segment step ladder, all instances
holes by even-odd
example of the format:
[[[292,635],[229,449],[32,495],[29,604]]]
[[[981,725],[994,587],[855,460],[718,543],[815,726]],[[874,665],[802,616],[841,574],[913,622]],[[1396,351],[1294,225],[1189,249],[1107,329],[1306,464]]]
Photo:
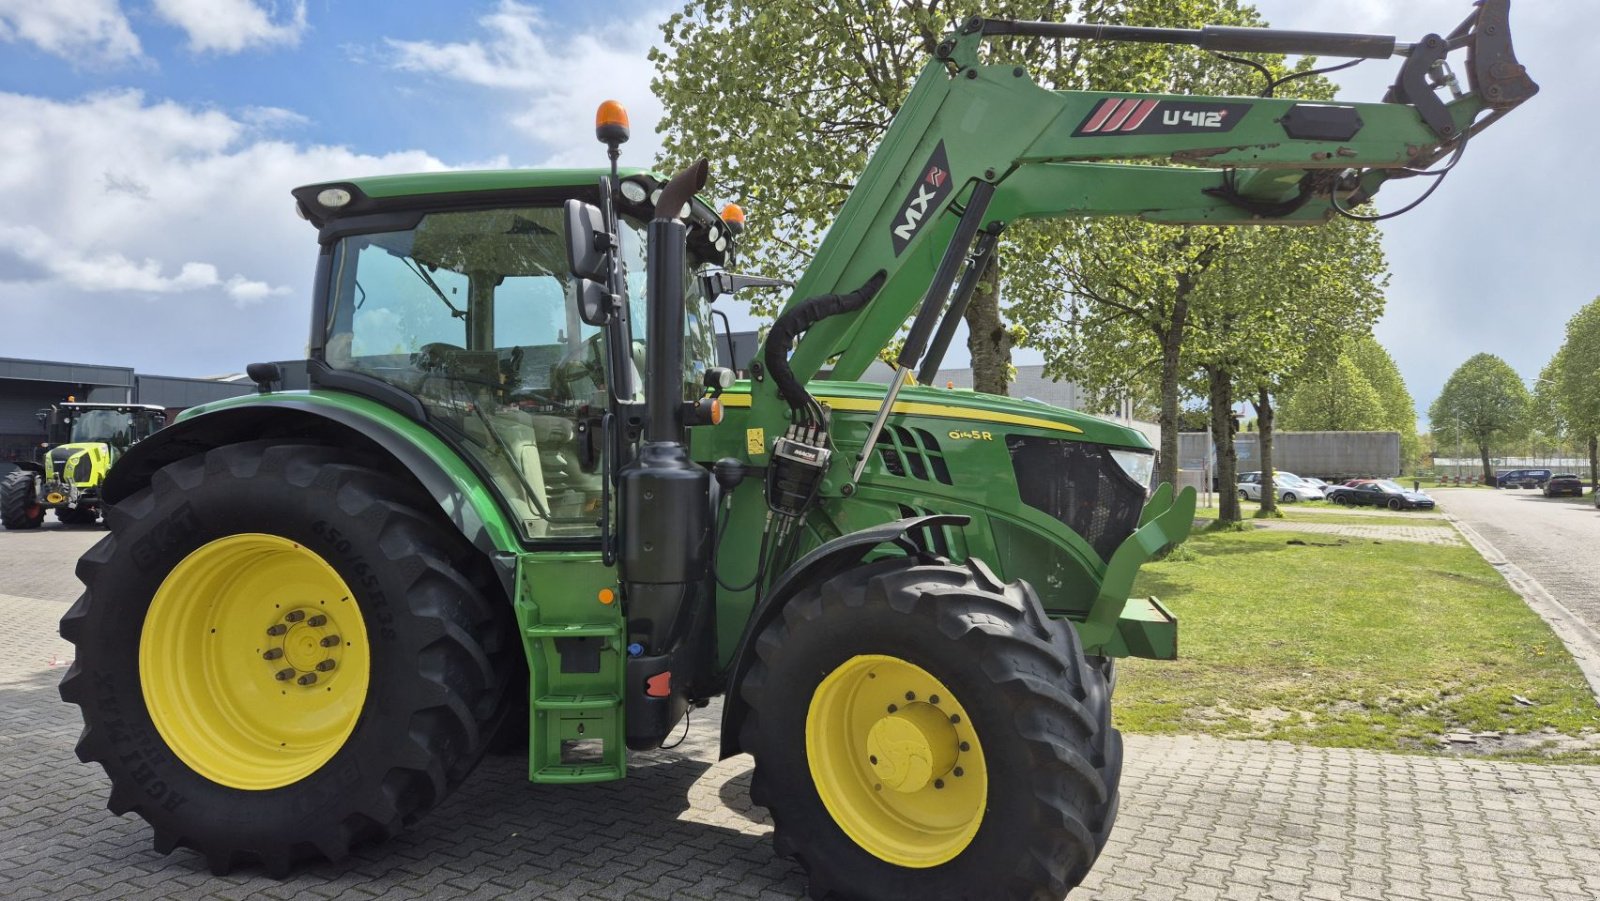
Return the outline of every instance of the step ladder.
[[[562,784],[601,782],[623,778],[627,770],[622,688],[626,662],[626,643],[614,568],[603,567],[598,554],[532,554],[519,559],[517,611],[529,664],[529,781]],[[609,592],[610,603],[602,602],[603,592]]]

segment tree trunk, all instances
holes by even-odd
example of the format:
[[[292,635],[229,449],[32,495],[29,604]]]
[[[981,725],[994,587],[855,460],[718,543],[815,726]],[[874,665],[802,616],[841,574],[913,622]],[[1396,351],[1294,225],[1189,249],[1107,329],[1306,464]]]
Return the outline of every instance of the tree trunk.
[[[1271,515],[1277,512],[1276,486],[1273,477],[1273,447],[1274,411],[1268,390],[1261,387],[1255,400],[1258,426],[1259,455],[1262,475],[1261,480],[1261,515]]]
[[[1590,436],[1588,444],[1590,467],[1590,482],[1593,492],[1600,492],[1600,436]]]
[[[1231,373],[1224,369],[1207,366],[1206,371],[1208,377],[1213,437],[1217,461],[1216,475],[1218,487],[1218,520],[1227,524],[1241,521],[1241,509],[1237,492],[1237,462],[1233,439],[1233,421],[1232,414],[1233,398]]]
[[[1485,484],[1493,484],[1495,480],[1489,457],[1489,447],[1487,443],[1480,443],[1479,446],[1481,462],[1482,464]]]
[[[971,359],[974,391],[1007,396],[1013,337],[1000,315],[999,302],[998,253],[991,260],[974,293],[964,315],[968,330],[968,346]]]
[[[1160,410],[1158,421],[1160,428],[1160,459],[1158,463],[1158,483],[1166,482],[1178,488],[1179,446],[1178,413],[1178,392],[1181,373],[1181,352],[1188,311],[1186,292],[1180,292],[1175,302],[1173,315],[1168,328],[1158,334],[1162,349],[1162,362],[1160,378]]]

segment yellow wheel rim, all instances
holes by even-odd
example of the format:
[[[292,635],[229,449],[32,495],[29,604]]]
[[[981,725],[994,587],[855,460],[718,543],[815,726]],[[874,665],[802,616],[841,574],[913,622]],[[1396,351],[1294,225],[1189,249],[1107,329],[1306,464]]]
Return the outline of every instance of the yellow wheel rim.
[[[945,684],[919,666],[890,655],[857,655],[823,678],[812,698],[806,720],[806,748],[811,777],[828,812],[844,832],[864,850],[894,865],[916,868],[934,867],[955,858],[968,846],[980,827],[987,798],[987,771],[980,742],[966,711]]]
[[[140,636],[139,669],[143,696],[157,731],[174,754],[197,773],[219,784],[243,790],[266,790],[289,785],[313,773],[334,756],[352,733],[369,689],[370,652],[363,618],[349,586],[321,556],[296,542],[268,534],[242,533],[211,541],[190,553],[166,576],[150,604]]]

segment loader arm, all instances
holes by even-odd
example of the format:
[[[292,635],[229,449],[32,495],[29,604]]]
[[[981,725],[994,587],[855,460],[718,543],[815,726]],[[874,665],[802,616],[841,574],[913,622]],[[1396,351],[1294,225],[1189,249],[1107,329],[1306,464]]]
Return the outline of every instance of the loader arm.
[[[1458,156],[1468,138],[1538,91],[1512,53],[1507,16],[1509,0],[1483,0],[1474,14],[1448,36],[1430,35],[1408,46],[1389,37],[1232,28],[1146,29],[974,18],[946,37],[924,69],[785,306],[786,314],[808,298],[857,290],[882,271],[883,285],[868,302],[811,323],[787,360],[796,381],[804,385],[832,358],[831,379],[855,380],[916,311],[900,366],[909,374],[926,346],[961,268],[1012,221],[1064,217],[1136,216],[1152,222],[1227,225],[1316,224],[1370,199],[1388,179],[1408,177],[1445,157]],[[1157,41],[1217,49],[1375,57],[1403,55],[1406,61],[1386,100],[1378,103],[1317,103],[1289,99],[1056,91],[1038,86],[1021,66],[979,58],[984,39],[998,35]],[[782,428],[787,410],[775,379],[757,378],[752,414],[772,433]],[[1445,101],[1436,92],[1450,86],[1444,57],[1464,48],[1469,86]],[[774,348],[757,357],[770,363]]]

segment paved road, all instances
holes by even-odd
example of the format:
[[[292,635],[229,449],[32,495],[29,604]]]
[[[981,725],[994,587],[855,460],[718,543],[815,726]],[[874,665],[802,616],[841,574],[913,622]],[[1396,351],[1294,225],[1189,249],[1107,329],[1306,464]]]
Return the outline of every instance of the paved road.
[[[1449,513],[1467,523],[1500,551],[1506,558],[1526,572],[1592,628],[1600,630],[1600,515],[1587,494],[1581,499],[1543,497],[1542,492],[1526,490],[1429,489]]]
[[[529,785],[519,758],[490,758],[434,813],[395,841],[363,849],[343,864],[311,867],[280,883],[248,870],[218,879],[193,852],[157,855],[141,820],[114,817],[103,808],[107,787],[100,768],[78,763],[71,750],[79,728],[76,709],[59,701],[55,688],[72,647],[55,636],[55,624],[76,592],[70,562],[95,536],[57,531],[0,534],[0,758],[7,762],[0,800],[0,898],[151,898],[796,898],[805,890],[800,870],[770,853],[770,822],[748,801],[749,757],[715,762],[715,730],[698,725],[679,749],[633,756],[629,780],[609,785],[563,788]],[[1121,818],[1101,861],[1074,901],[1229,901],[1317,899],[1503,901],[1594,901],[1600,886],[1600,768],[1531,766],[1183,737],[1129,737]]]

